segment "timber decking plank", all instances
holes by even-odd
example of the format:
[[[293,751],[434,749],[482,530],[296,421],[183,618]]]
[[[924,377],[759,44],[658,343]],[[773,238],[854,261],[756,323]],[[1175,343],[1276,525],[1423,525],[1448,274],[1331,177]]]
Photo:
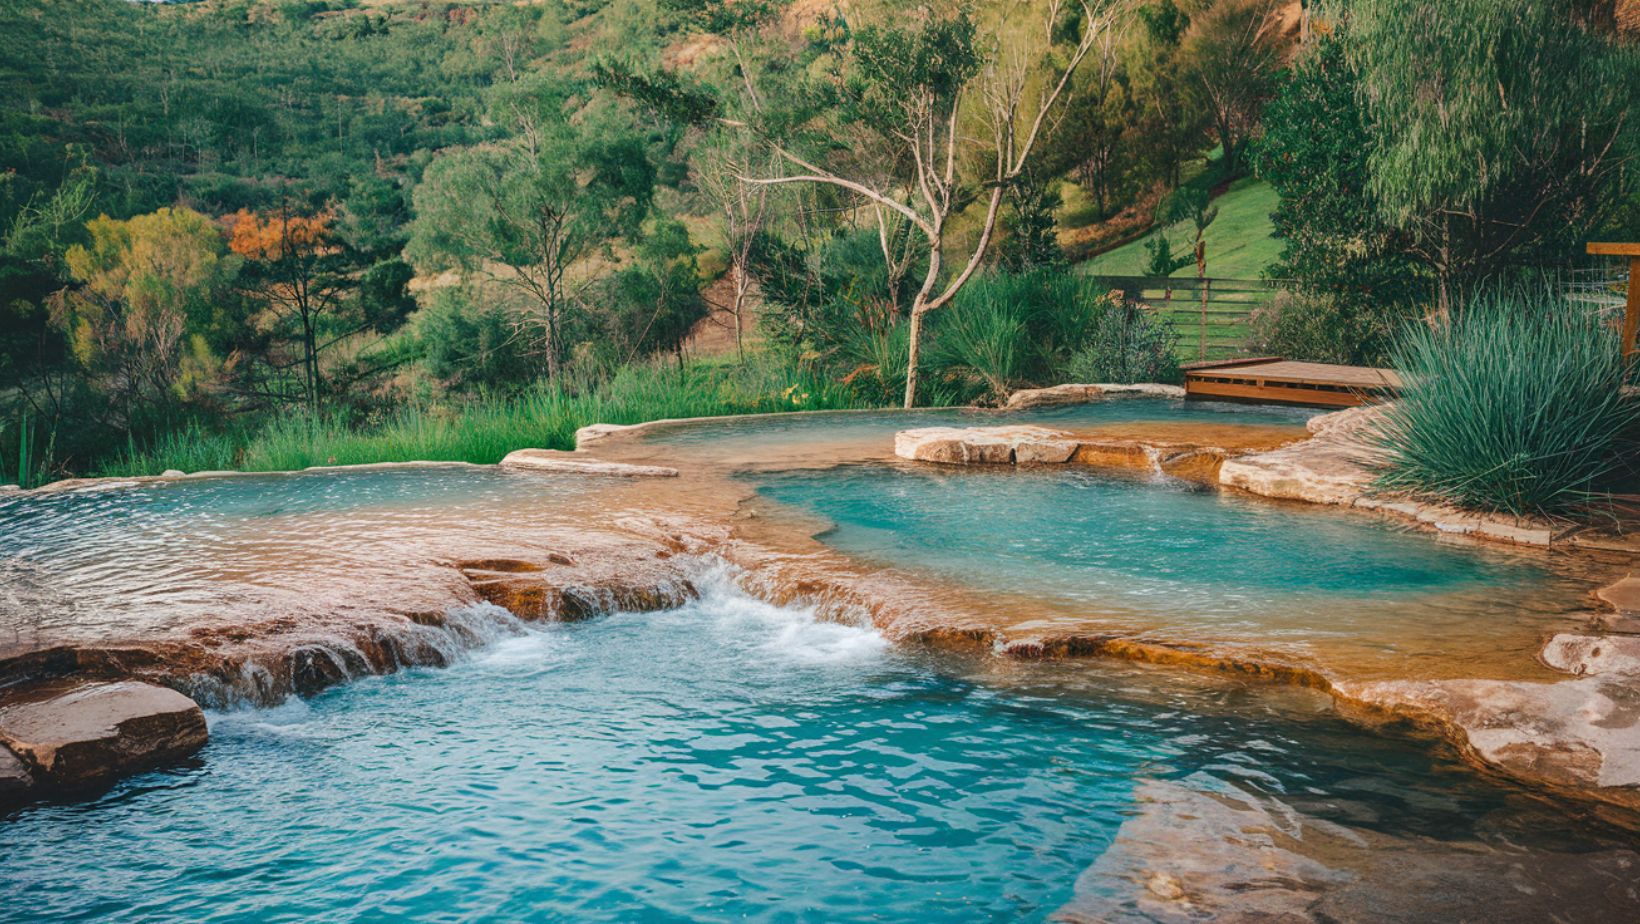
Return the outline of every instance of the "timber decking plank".
[[[1394,370],[1274,359],[1253,359],[1247,361],[1204,365],[1186,371],[1186,395],[1221,397],[1331,406],[1352,406],[1395,391],[1402,382]]]

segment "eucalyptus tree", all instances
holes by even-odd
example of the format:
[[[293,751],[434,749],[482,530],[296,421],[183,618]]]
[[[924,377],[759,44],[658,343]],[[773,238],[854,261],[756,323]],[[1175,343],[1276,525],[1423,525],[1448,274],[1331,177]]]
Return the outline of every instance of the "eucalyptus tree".
[[[1575,237],[1593,228],[1619,204],[1636,138],[1632,102],[1640,92],[1640,55],[1585,23],[1586,0],[1452,0],[1438,5],[1419,0],[1354,0],[1341,10],[1348,20],[1345,47],[1370,135],[1366,188],[1385,221],[1408,236],[1410,254],[1429,267],[1436,282],[1438,316],[1446,316],[1455,302],[1455,289],[1494,272],[1504,261],[1539,262],[1570,253]]]
[[[779,135],[768,122],[752,126],[791,172],[744,178],[760,185],[813,184],[836,187],[909,224],[921,238],[926,268],[910,303],[905,407],[915,405],[923,327],[928,314],[950,303],[985,260],[1008,191],[1022,180],[1040,140],[1052,129],[1077,69],[1116,19],[1121,4],[1112,0],[1079,0],[1073,9],[1060,0],[1040,4],[1039,34],[1013,43],[983,37],[967,10],[938,10],[925,6],[890,21],[853,28],[845,22],[831,22],[829,72],[813,88],[820,103]],[[976,207],[978,232],[953,274],[946,274],[945,259],[953,216]]]
[[[522,323],[538,333],[549,377],[558,378],[567,349],[565,323],[584,289],[596,278],[571,272],[619,237],[635,234],[650,208],[656,176],[641,139],[608,120],[576,118],[579,98],[570,85],[549,80],[526,87],[509,85],[499,107],[516,119],[514,138],[442,154],[430,164],[414,195],[415,216],[407,256],[420,267],[436,270],[456,269],[468,276],[479,276],[520,294],[526,306]]]

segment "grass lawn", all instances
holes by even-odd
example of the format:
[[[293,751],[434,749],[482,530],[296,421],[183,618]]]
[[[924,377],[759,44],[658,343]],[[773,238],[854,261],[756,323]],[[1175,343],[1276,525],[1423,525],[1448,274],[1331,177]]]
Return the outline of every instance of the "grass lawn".
[[[1220,213],[1206,231],[1207,276],[1237,279],[1258,279],[1265,267],[1279,256],[1281,245],[1273,236],[1273,227],[1269,217],[1279,198],[1268,184],[1252,178],[1245,178],[1235,182],[1225,194],[1213,200]],[[1148,262],[1147,236],[1084,262],[1081,267],[1089,273],[1113,275],[1142,275]],[[1172,227],[1169,237],[1176,252],[1184,250],[1191,232],[1189,223]],[[1194,277],[1197,269],[1191,264],[1173,274],[1182,277]]]

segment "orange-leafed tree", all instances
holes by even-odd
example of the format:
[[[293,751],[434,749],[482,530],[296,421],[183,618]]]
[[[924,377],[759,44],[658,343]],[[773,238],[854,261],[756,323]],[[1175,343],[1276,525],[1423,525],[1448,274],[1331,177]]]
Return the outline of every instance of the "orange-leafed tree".
[[[335,208],[303,214],[286,205],[267,214],[243,210],[230,217],[229,248],[247,261],[241,277],[250,293],[263,304],[272,317],[274,333],[297,342],[296,356],[283,362],[272,360],[269,364],[281,373],[299,365],[302,400],[310,412],[318,411],[324,384],[320,358],[327,348],[370,329],[388,332],[402,323],[412,305],[405,288],[411,275],[407,265],[395,259],[369,266],[368,255],[352,247],[340,231]]]

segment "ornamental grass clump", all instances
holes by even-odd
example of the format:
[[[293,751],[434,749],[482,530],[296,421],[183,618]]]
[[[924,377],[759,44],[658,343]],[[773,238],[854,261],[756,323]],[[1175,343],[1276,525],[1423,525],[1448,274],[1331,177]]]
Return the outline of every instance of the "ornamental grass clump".
[[[1518,292],[1477,298],[1447,324],[1409,326],[1393,348],[1393,363],[1404,379],[1399,398],[1387,411],[1379,434],[1385,457],[1380,486],[1433,496],[1466,508],[1519,515],[1568,515],[1626,489],[1618,482],[1635,477],[1633,439],[1640,424],[1640,401],[1622,392],[1625,370],[1615,331],[1588,311],[1548,292],[1536,297]]]

